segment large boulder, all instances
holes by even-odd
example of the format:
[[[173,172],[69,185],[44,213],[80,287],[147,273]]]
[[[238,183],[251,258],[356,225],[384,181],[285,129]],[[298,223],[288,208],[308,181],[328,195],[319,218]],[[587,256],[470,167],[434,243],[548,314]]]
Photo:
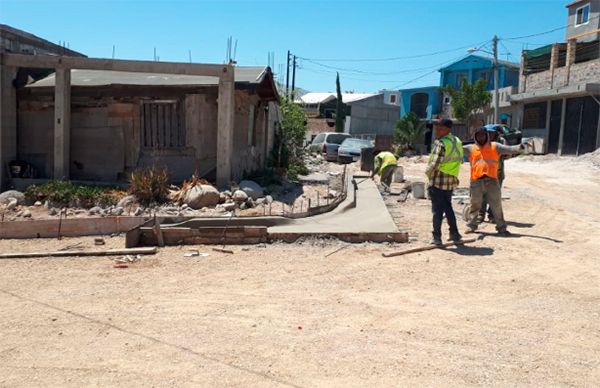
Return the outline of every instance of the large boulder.
[[[246,180],[242,180],[239,185],[239,189],[243,191],[250,197],[254,200],[255,200],[264,196],[264,191],[262,187],[257,183],[253,181]]]
[[[9,203],[11,198],[12,198],[16,199],[18,204],[20,205],[24,204],[25,200],[25,195],[22,193],[18,191],[14,190],[9,190],[0,194],[0,204],[7,204]]]
[[[210,185],[196,185],[187,192],[185,196],[184,201],[190,207],[193,209],[200,209],[204,207],[213,207],[219,204],[220,197],[220,193],[217,189]]]

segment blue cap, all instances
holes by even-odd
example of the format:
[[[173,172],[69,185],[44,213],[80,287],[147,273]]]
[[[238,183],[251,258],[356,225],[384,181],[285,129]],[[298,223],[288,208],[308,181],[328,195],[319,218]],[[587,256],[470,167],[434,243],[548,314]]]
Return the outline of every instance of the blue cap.
[[[485,131],[490,132],[497,132],[496,125],[494,124],[489,124],[487,125],[486,125],[482,128],[485,128]]]

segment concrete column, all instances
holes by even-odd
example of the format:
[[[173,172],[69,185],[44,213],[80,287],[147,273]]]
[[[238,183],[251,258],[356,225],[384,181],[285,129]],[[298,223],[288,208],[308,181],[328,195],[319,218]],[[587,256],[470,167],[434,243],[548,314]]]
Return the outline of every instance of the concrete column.
[[[559,134],[558,149],[558,156],[562,155],[562,150],[564,137],[564,133],[566,118],[566,102],[567,104],[566,98],[562,98],[561,115],[561,121]]]
[[[234,67],[226,64],[223,68],[223,74],[219,77],[218,111],[217,156],[217,169],[216,173],[217,181],[218,188],[228,188],[230,184],[232,172],[233,147],[235,103],[234,94],[235,90],[234,79]]]
[[[566,84],[564,85],[569,85],[570,75],[570,68],[573,63],[574,63],[576,54],[576,40],[574,39],[570,39],[567,44],[566,63]]]
[[[550,66],[551,78],[549,86],[551,90],[554,86],[554,74],[555,70],[558,66],[559,50],[559,45],[557,44],[553,44],[552,47],[551,51]]]
[[[4,190],[7,186],[8,181],[7,170],[7,164],[12,160],[16,159],[17,155],[17,115],[16,90],[12,84],[17,72],[17,68],[12,66],[0,65],[0,191]]]
[[[71,69],[58,68],[55,73],[54,124],[54,170],[53,179],[70,179],[70,133],[71,111]]]
[[[522,93],[526,92],[526,81],[527,77],[524,73],[525,65],[525,50],[523,50],[521,54],[521,60],[519,74],[519,78],[518,93]]]
[[[547,108],[546,117],[545,128],[546,130],[544,136],[544,146],[545,146],[543,151],[545,154],[548,147],[548,144],[550,128],[551,112],[552,101],[548,99],[547,104]]]

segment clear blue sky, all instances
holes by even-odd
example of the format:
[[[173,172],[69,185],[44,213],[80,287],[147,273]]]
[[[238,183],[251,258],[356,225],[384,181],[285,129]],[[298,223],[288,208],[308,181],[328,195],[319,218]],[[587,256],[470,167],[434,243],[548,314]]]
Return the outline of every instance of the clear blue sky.
[[[483,0],[461,1],[441,0],[393,1],[86,1],[0,0],[0,22],[32,33],[53,42],[66,41],[71,49],[79,51],[91,57],[111,57],[114,44],[116,48],[116,58],[153,60],[155,47],[161,61],[188,61],[188,49],[194,62],[221,63],[225,60],[227,38],[231,36],[238,41],[236,58],[239,65],[266,65],[269,51],[275,53],[275,73],[284,67],[287,49],[300,57],[295,85],[313,91],[335,91],[335,69],[339,67],[342,89],[358,92],[374,92],[384,88],[412,87],[434,85],[439,82],[438,67],[465,54],[465,47],[483,43],[491,50],[490,40],[495,33],[501,38],[518,37],[551,30],[566,25],[566,0]],[[564,40],[565,29],[544,35],[514,40],[502,40],[499,49],[502,58],[519,61],[521,49]],[[328,61],[323,59],[373,59],[412,56],[447,50],[453,51],[418,58],[370,62]]]

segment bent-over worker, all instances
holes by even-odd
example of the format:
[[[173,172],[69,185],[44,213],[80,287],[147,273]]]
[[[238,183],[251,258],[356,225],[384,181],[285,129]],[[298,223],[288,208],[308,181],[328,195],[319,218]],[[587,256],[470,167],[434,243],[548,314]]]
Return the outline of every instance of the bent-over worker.
[[[393,175],[397,167],[397,160],[393,153],[389,151],[381,151],[375,156],[374,161],[374,169],[371,175],[372,178],[376,174],[380,175],[380,181],[383,186],[385,191],[389,192],[391,186]]]

